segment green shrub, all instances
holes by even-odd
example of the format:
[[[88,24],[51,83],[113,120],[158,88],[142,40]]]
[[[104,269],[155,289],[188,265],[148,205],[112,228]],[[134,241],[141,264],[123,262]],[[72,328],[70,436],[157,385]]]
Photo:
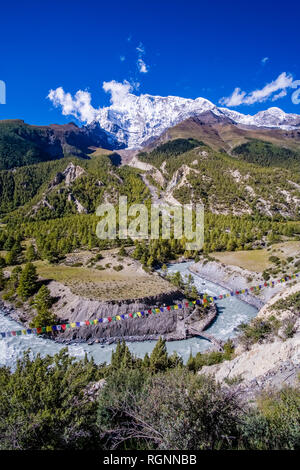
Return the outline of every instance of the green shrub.
[[[116,271],[120,271],[125,268],[121,265],[116,265],[118,266],[114,266],[113,269]]]
[[[37,356],[33,362],[27,352],[17,364],[16,369],[12,371],[4,367],[0,367],[0,449],[5,450],[67,450],[86,449],[94,450],[100,447],[99,437],[95,424],[96,403],[83,397],[84,388],[91,382],[98,379],[97,368],[92,361],[86,360],[75,361],[67,355],[67,350],[64,350],[52,357],[48,355],[44,358]]]
[[[280,322],[275,317],[271,317],[267,320],[262,320],[258,318],[253,319],[249,324],[244,323],[238,326],[238,330],[242,332],[240,338],[241,342],[247,346],[255,343],[260,342],[276,334],[280,326]]]
[[[285,388],[280,391],[265,393],[258,399],[258,409],[251,412],[245,415],[241,429],[242,440],[244,447],[248,449],[267,450],[300,450],[300,398],[299,389],[295,388]]]

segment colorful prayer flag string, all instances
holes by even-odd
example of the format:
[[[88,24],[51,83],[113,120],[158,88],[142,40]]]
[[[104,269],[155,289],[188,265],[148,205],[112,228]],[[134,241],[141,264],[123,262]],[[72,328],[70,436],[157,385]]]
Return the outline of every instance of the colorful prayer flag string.
[[[65,331],[72,328],[79,328],[85,326],[93,326],[93,325],[109,323],[116,321],[120,321],[132,318],[142,318],[152,314],[158,314],[165,311],[176,310],[195,305],[202,305],[205,307],[217,300],[239,295],[247,294],[263,289],[261,288],[272,287],[279,283],[288,282],[299,277],[300,274],[296,273],[297,274],[288,275],[283,278],[257,285],[249,288],[245,288],[227,293],[221,294],[218,296],[209,296],[205,294],[200,298],[193,301],[184,302],[184,305],[180,303],[163,307],[158,307],[139,312],[117,315],[111,317],[107,317],[64,324],[55,325],[43,327],[15,330],[17,331],[0,332],[0,339],[7,337],[34,334],[39,334]]]

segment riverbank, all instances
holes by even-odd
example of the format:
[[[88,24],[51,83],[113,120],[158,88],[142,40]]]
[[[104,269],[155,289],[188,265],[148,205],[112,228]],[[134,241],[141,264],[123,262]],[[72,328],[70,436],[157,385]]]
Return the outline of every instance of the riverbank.
[[[213,282],[220,287],[224,288],[228,291],[233,291],[237,289],[238,288],[232,287],[227,283],[219,281],[217,282],[213,280],[209,276],[205,275],[205,277],[201,271],[196,271],[189,267],[189,271],[200,278],[210,282]],[[250,294],[241,294],[239,296],[242,301],[258,309],[261,309],[265,304],[265,303]]]
[[[47,354],[52,355],[59,351],[64,347],[68,347],[70,355],[77,358],[83,358],[85,354],[94,358],[96,363],[110,362],[111,354],[115,347],[115,341],[120,340],[119,336],[112,338],[104,338],[105,344],[100,344],[100,338],[79,339],[65,338],[65,342],[58,342],[45,336],[37,335],[7,336],[0,341],[0,364],[14,367],[18,358],[22,357],[25,350],[31,349],[33,357],[40,353],[43,357]],[[205,331],[206,335],[212,336],[223,343],[230,339],[234,341],[237,336],[236,328],[239,324],[248,322],[257,315],[257,309],[242,301],[237,296],[229,299],[217,300],[216,305],[218,309],[217,315]],[[169,338],[166,344],[169,355],[177,352],[186,364],[190,356],[209,351],[212,347],[216,349],[218,345],[213,345],[201,334],[181,340]],[[151,337],[148,332],[141,342],[141,336],[134,333],[124,336],[131,352],[138,357],[143,358],[146,353],[150,354],[155,346],[157,335]],[[0,331],[9,331],[24,329],[24,324],[17,323],[11,318],[12,308],[10,304],[5,316],[0,313]],[[188,269],[189,263],[178,263],[167,268],[169,272],[180,271],[183,276],[189,273]],[[205,287],[210,289],[211,295],[219,295],[223,289],[214,284],[207,283]],[[199,293],[203,291],[203,286],[198,277],[194,275],[196,287]],[[153,322],[156,323],[157,316],[169,317],[172,311],[153,315]],[[148,319],[142,318],[129,319],[134,326]],[[68,305],[64,305],[65,314],[68,310]],[[113,322],[115,327],[123,322]],[[67,299],[61,299],[62,306]],[[174,310],[180,314],[182,310]],[[133,309],[132,312],[140,310]],[[121,332],[117,331],[117,335]]]
[[[138,342],[158,340],[161,335],[168,341],[180,341],[198,336],[215,321],[218,313],[216,305],[212,305],[204,309],[205,314],[201,320],[193,323],[193,332],[186,324],[186,319],[191,317],[194,312],[201,307],[194,306],[194,308],[186,307],[176,310],[166,311],[156,314],[147,315],[142,318],[128,319],[107,324],[85,325],[81,327],[47,335],[39,335],[66,345],[88,343],[113,344],[121,339],[127,342]],[[147,311],[152,308],[175,304],[184,301],[183,293],[176,289],[173,293],[153,298],[148,298],[119,305],[114,303],[100,302],[79,297],[73,298],[72,309],[67,310],[73,314],[67,318],[61,309],[58,323],[82,322],[86,320],[92,321],[97,318],[125,314],[138,311]],[[2,314],[17,322],[21,329],[28,328],[32,317],[31,309],[27,307],[22,309],[16,308],[8,302],[0,301],[0,309]],[[65,302],[63,296],[56,303]],[[77,308],[74,308],[74,300],[77,300]],[[59,311],[59,305],[56,305],[55,312]],[[85,318],[81,318],[83,310]]]
[[[64,333],[59,333],[56,338],[57,343],[72,344],[86,342],[89,344],[113,344],[121,340],[128,342],[134,342],[155,341],[162,337],[168,342],[177,341],[183,341],[195,337],[202,336],[202,334],[216,319],[218,315],[217,305],[213,304],[206,308],[201,317],[201,319],[191,320],[193,316],[197,315],[197,306],[191,310],[190,308],[184,308],[179,310],[149,315],[143,318],[129,319],[107,325],[84,326],[76,330],[69,330]],[[124,333],[131,329],[148,332],[144,334],[121,334],[121,326]],[[119,335],[114,335],[114,331],[118,331]],[[207,339],[205,335],[203,339]]]
[[[254,285],[262,284],[265,282],[262,278],[261,274],[256,272],[247,270],[233,265],[226,265],[215,260],[211,261],[204,259],[190,266],[189,267],[189,271],[196,275],[225,289],[231,291],[247,289]],[[251,294],[242,294],[238,297],[243,301],[260,309],[273,297],[284,290],[285,286],[284,284],[277,284],[273,287],[265,287],[255,295]]]

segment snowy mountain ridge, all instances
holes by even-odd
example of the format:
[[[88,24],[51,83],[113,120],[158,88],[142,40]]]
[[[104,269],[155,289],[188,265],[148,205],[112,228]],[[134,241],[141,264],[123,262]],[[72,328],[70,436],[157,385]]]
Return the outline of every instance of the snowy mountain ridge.
[[[286,113],[278,107],[272,107],[266,110],[261,111],[254,115],[245,115],[241,113],[225,108],[220,108],[218,109],[228,117],[237,123],[250,126],[263,127],[276,128],[280,128],[286,130],[291,130],[295,128],[300,127],[300,115],[294,114],[290,114]]]
[[[218,114],[217,108],[209,101],[203,98],[192,99],[188,99],[172,96],[165,97],[146,95],[137,96],[129,93],[121,102],[99,110],[96,120],[102,128],[111,134],[114,134],[118,141],[123,143],[129,148],[139,148],[151,137],[159,136],[165,130],[192,116],[198,115],[208,111],[216,111]]]
[[[209,111],[216,116],[230,119],[231,123],[239,125],[272,128],[278,128],[286,130],[300,129],[300,115],[286,113],[279,108],[273,107],[253,115],[245,115],[236,111],[214,105],[211,101],[201,97],[193,99],[171,96],[163,97],[146,94],[136,95],[131,92],[130,84],[121,84],[113,81],[105,83],[103,89],[111,94],[111,105],[103,108],[94,108],[91,104],[91,98],[89,92],[78,91],[74,97],[60,88],[51,91],[48,96],[55,106],[61,107],[64,115],[73,115],[86,124],[86,131],[95,130],[99,127],[106,132],[109,140],[119,146],[135,149],[139,148],[150,139],[160,136],[164,131],[189,118],[198,116]]]
[[[100,109],[98,114],[95,119],[99,124],[101,128],[105,130],[128,148],[139,148],[147,141],[151,138],[159,136],[167,129],[191,117],[200,115],[205,112],[210,111],[216,115],[230,118],[234,123],[247,126],[251,126],[273,128],[278,128],[289,130],[300,128],[300,115],[286,113],[279,108],[273,107],[253,115],[247,115],[225,108],[219,108],[205,98],[190,99],[171,96],[165,97],[146,95],[136,96],[129,93],[123,101],[105,108]]]

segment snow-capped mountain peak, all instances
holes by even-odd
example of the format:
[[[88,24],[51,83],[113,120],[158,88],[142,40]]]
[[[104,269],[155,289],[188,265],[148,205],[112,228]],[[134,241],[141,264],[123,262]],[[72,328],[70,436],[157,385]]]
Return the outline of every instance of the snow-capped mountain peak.
[[[248,126],[264,127],[273,128],[280,128],[288,130],[295,128],[300,127],[300,115],[294,114],[290,114],[286,113],[278,107],[272,107],[266,110],[261,111],[254,115],[245,115],[236,111],[230,110],[226,108],[219,108],[220,111],[227,116],[237,123]]]
[[[189,118],[210,112],[219,117],[227,117],[237,125],[289,129],[300,128],[300,115],[294,114],[288,114],[279,108],[273,107],[253,115],[246,115],[230,109],[215,106],[211,101],[201,97],[194,99],[171,96],[155,96],[147,94],[136,95],[132,93],[132,86],[127,82],[119,83],[115,81],[103,83],[103,89],[111,94],[111,105],[103,108],[94,108],[91,104],[91,97],[88,92],[79,90],[73,97],[61,88],[50,91],[48,96],[55,106],[61,106],[64,115],[72,115],[86,123],[86,131],[97,124],[107,135],[111,145],[124,146],[131,149],[139,148],[147,141],[160,135],[167,129]]]
[[[100,109],[96,119],[99,123],[101,127],[110,133],[115,134],[118,140],[130,148],[137,148],[150,138],[156,136],[160,135],[163,131],[192,116],[198,115],[207,111],[217,111],[216,106],[208,100],[202,98],[190,99],[173,96],[164,97],[148,95],[148,94],[138,96],[128,93],[123,99],[114,103],[109,107]]]
[[[149,95],[148,94],[137,96],[129,93],[124,96],[122,100],[118,100],[108,107],[100,109],[96,118],[100,126],[128,148],[139,148],[147,141],[151,138],[159,136],[167,129],[191,117],[198,116],[209,111],[213,113],[217,116],[225,116],[231,119],[235,123],[239,125],[275,128],[280,128],[288,130],[300,127],[300,116],[296,114],[288,114],[279,108],[273,107],[253,115],[247,115],[225,108],[219,108],[207,99],[203,98],[190,99],[173,96],[162,97]]]

